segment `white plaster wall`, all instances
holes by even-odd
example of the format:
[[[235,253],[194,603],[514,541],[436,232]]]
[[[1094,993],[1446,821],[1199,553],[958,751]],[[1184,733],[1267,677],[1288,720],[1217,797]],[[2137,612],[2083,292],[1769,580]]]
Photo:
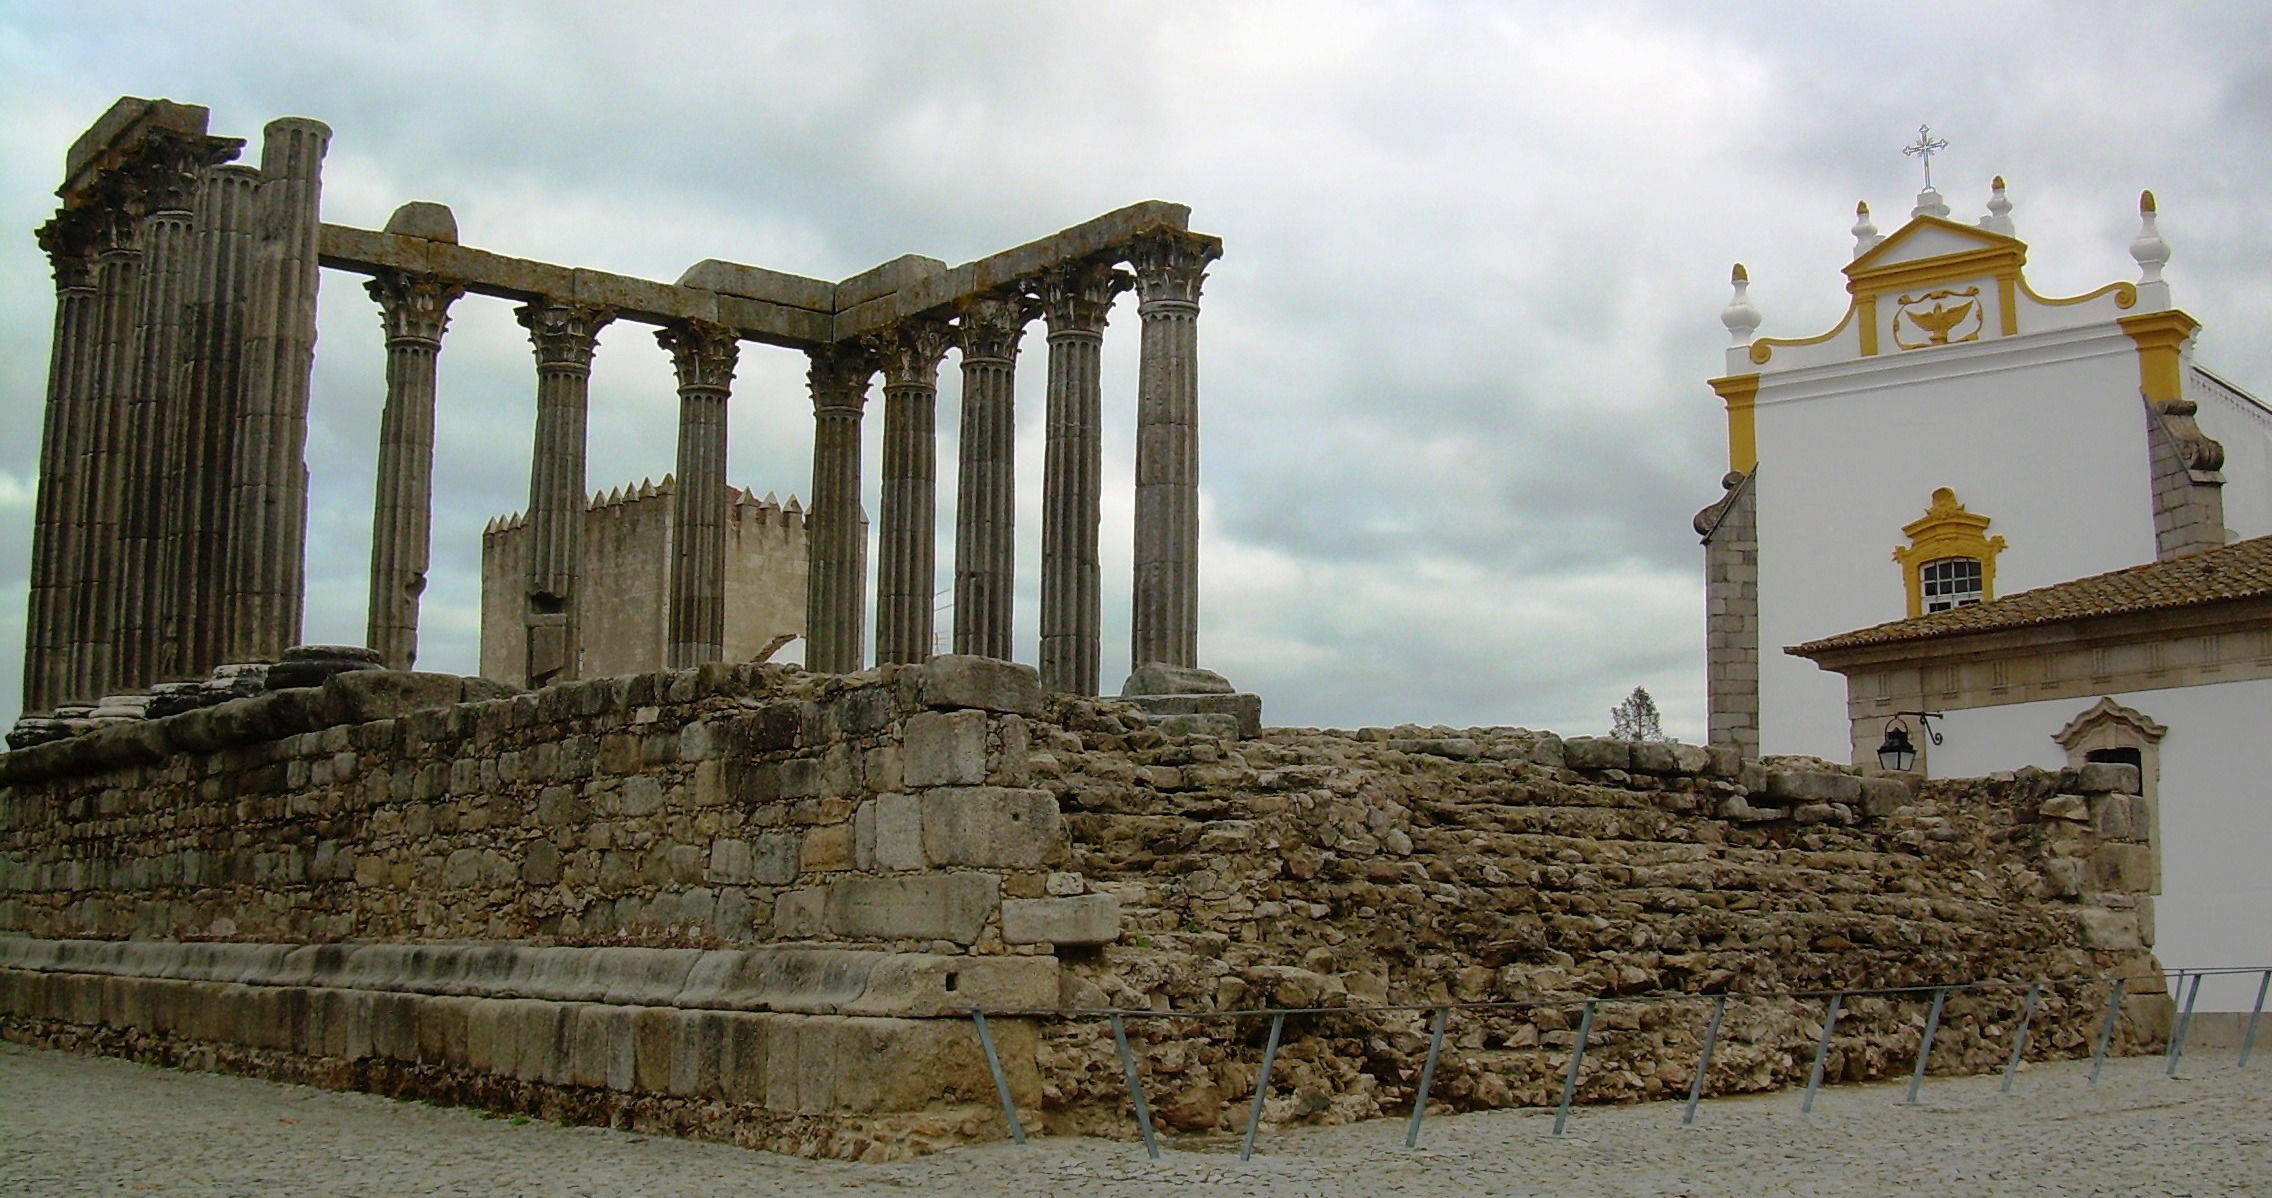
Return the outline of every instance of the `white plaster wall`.
[[[2195,377],[2191,394],[2198,406],[2196,419],[2203,431],[2222,445],[2225,451],[2223,500],[2226,526],[2238,540],[2272,534],[2272,415],[2242,398],[2228,393],[2214,380]]]
[[[1844,679],[1781,651],[1784,647],[1906,616],[1906,590],[1892,549],[1907,542],[1899,530],[1925,513],[1934,487],[1951,486],[1967,509],[1993,518],[1988,532],[2008,541],[1997,563],[1996,593],[2004,594],[2153,560],[2154,552],[2148,455],[2134,342],[2114,330],[2107,335],[2059,333],[1923,350],[1836,369],[1766,376],[1756,411],[1760,560],[1762,749],[1769,753],[1811,753],[1843,761],[1849,752]]]
[[[2272,679],[2119,694],[2110,697],[2169,727],[2161,744],[2158,786],[2162,893],[2156,900],[2157,955],[2165,967],[2272,966],[2272,792],[2272,736],[2265,735],[2272,712]],[[1932,750],[1931,770],[1935,777],[1976,776],[2029,764],[2052,768],[2066,764],[2066,754],[2051,736],[2098,701],[2094,696],[1951,712],[1943,723],[1945,742]],[[2211,978],[2203,983],[2199,1011],[2247,1011],[2254,998],[2258,977]]]

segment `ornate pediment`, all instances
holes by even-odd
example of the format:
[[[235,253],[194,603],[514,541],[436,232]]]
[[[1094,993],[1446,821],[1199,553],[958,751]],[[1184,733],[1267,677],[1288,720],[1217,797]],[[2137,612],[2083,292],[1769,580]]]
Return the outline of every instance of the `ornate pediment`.
[[[2090,741],[2124,740],[2140,744],[2156,744],[2167,734],[2167,727],[2134,709],[2118,703],[2107,697],[2101,697],[2095,705],[2078,715],[2052,737],[2062,748],[2071,752]],[[2117,728],[2130,735],[2107,738],[2096,734],[2111,728]]]

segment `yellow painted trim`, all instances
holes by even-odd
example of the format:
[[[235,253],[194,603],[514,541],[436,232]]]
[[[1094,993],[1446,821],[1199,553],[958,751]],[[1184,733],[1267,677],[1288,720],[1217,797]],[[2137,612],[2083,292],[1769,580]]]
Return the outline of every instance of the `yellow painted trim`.
[[[2022,281],[2016,273],[2011,276],[1998,278],[1998,296],[2001,309],[2001,335],[2012,336],[2019,332],[2017,297]]]
[[[1856,295],[1901,290],[1920,290],[1935,284],[1952,283],[1980,277],[2017,278],[2025,260],[2024,248],[2014,247],[1990,247],[1858,271],[1849,266],[1849,294]]]
[[[1861,357],[1876,356],[1879,352],[1879,330],[1877,316],[1877,298],[1875,293],[1855,299],[1854,306],[1862,320],[1859,336]]]
[[[1765,365],[1771,360],[1776,347],[1795,347],[1825,343],[1839,336],[1856,317],[1856,305],[1851,303],[1848,310],[1837,325],[1827,332],[1807,338],[1758,338],[1751,343],[1750,358],[1755,365]]]
[[[2115,306],[2121,310],[2127,310],[2137,303],[2137,286],[2130,282],[2117,282],[2078,296],[2056,298],[2048,297],[2034,291],[2023,279],[2019,282],[2026,295],[2036,303],[2047,306],[2068,306],[2086,303],[2111,294],[2115,296]]]
[[[1981,563],[1983,601],[1995,598],[1995,564],[1997,555],[2007,546],[2004,537],[1985,535],[1992,518],[1968,511],[1949,487],[1934,489],[1926,515],[1902,527],[1910,543],[1893,549],[1892,559],[1900,565],[1907,598],[1907,615],[1912,618],[1924,614],[1920,568],[1927,563],[1949,557],[1971,558]]]
[[[1758,373],[1712,379],[1709,385],[1723,400],[1727,411],[1729,463],[1732,471],[1749,472],[1757,463],[1755,405],[1760,379]]]
[[[2147,398],[2158,404],[2183,398],[2183,348],[2200,326],[2195,319],[2180,310],[2170,310],[2120,318],[2116,322],[2137,344],[2142,388]]]

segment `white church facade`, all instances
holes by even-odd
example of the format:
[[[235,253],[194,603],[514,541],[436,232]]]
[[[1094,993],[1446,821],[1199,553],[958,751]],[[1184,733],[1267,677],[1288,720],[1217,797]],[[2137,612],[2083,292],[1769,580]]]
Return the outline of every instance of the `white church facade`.
[[[2037,293],[2001,178],[1982,219],[1961,224],[1929,185],[1902,227],[1881,237],[1861,208],[1842,321],[1814,337],[1766,337],[1741,266],[1723,320],[1731,336],[1725,372],[1710,383],[1726,409],[1728,464],[1723,496],[1695,518],[1706,549],[1710,740],[1752,754],[1809,754],[1870,764],[1899,712],[1938,711],[1939,746],[1908,716],[1922,771],[1944,777],[2111,760],[2142,766],[2161,897],[2140,922],[2170,965],[2272,964],[2272,925],[2258,917],[2271,897],[2272,821],[2261,798],[2272,768],[2272,548],[2271,410],[2193,359],[2201,323],[2175,305],[2162,269],[2170,257],[2150,193],[2140,200],[2140,231],[2129,248],[2139,275],[2074,297]],[[2254,980],[2204,992],[2204,1010],[2246,1009]]]

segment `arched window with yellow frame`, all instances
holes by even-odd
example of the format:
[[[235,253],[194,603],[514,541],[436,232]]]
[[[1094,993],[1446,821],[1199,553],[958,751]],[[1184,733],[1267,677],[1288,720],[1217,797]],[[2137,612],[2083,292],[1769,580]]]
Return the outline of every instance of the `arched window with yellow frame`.
[[[1994,598],[1995,559],[2006,544],[2004,537],[1986,535],[1991,518],[1968,511],[1949,487],[1933,490],[1930,505],[1923,517],[1902,528],[1910,543],[1894,548],[1893,560],[1901,566],[1907,598],[1907,614],[1911,617]]]

